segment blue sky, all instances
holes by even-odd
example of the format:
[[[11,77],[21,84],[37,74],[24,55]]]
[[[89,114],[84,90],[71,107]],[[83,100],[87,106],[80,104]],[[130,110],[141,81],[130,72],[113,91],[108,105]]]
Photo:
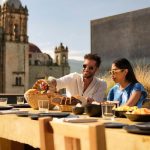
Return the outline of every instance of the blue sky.
[[[82,59],[85,53],[90,53],[90,20],[92,20],[110,16],[127,12],[148,7],[150,7],[150,0],[21,0],[23,6],[27,5],[29,11],[28,32],[29,37],[29,41],[37,45],[42,51],[47,53],[53,56],[54,48],[62,42],[64,46],[68,46],[69,50],[69,59]]]

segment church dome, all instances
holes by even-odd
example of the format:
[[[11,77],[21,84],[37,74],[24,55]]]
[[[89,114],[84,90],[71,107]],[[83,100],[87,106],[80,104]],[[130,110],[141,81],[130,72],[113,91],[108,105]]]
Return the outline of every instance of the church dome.
[[[19,6],[23,6],[22,5],[20,0],[3,0],[2,2],[2,6],[3,8],[4,4],[6,4],[11,7],[14,6],[14,8],[19,9],[21,7]]]
[[[33,43],[29,43],[29,52],[32,53],[42,53],[40,49],[35,45]]]

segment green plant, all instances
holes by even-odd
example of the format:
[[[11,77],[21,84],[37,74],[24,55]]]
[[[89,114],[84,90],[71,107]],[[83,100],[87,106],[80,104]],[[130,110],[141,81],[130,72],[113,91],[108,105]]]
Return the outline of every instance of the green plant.
[[[105,93],[106,97],[107,96],[109,91],[115,84],[113,80],[111,79],[111,75],[108,73],[106,73],[106,74],[102,76],[102,79],[106,81],[107,85],[106,95]]]
[[[137,79],[144,87],[148,94],[149,99],[150,97],[150,65],[142,65],[136,64],[134,71]]]

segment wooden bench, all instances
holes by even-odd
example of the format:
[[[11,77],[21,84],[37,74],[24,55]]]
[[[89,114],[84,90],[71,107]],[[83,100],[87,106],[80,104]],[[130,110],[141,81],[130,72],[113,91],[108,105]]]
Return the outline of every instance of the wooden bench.
[[[49,121],[52,119],[48,118],[41,118],[39,119],[40,127],[40,134],[41,150],[106,150],[105,133],[103,124],[99,123],[91,123],[87,124],[83,123],[69,123],[59,122]]]

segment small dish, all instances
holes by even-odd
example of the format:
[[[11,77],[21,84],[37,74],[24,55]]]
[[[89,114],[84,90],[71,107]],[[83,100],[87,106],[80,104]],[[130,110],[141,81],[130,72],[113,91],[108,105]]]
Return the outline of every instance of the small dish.
[[[68,116],[69,114],[70,116],[70,113],[60,112],[53,112],[55,113],[51,112],[49,113],[43,113],[33,114],[29,114],[29,117],[34,120],[38,120],[38,118],[45,117],[50,117],[63,118]]]
[[[142,130],[150,130],[150,122],[145,122],[147,123],[141,123],[135,124],[135,126]]]
[[[76,107],[76,106],[72,108],[72,112],[76,115],[80,115],[84,113],[84,107]]]
[[[127,125],[129,126],[124,126],[123,129],[125,129],[127,132],[136,134],[149,135],[150,135],[150,130],[142,130],[137,127],[134,125]]]
[[[13,106],[0,106],[0,110],[9,110],[13,108]]]
[[[96,122],[99,120],[95,118],[67,118],[63,120],[65,121],[64,122],[77,123],[85,123]]]
[[[15,114],[19,117],[28,117],[29,115],[28,111],[21,111],[23,112],[18,112]]]
[[[41,117],[46,117],[48,116],[52,117],[61,118],[66,117],[70,115],[70,113],[64,112],[51,112],[47,113],[39,113],[38,115]]]
[[[104,124],[105,128],[121,128],[127,125],[127,124],[116,122],[105,122]]]
[[[86,112],[88,116],[93,117],[100,117],[102,114],[101,109],[101,105],[93,104],[87,104],[85,107],[85,112]]]
[[[38,114],[34,114],[29,116],[32,120],[38,120],[39,116]]]
[[[121,118],[126,118],[125,113],[128,111],[120,111],[114,110],[115,112],[115,116]]]

